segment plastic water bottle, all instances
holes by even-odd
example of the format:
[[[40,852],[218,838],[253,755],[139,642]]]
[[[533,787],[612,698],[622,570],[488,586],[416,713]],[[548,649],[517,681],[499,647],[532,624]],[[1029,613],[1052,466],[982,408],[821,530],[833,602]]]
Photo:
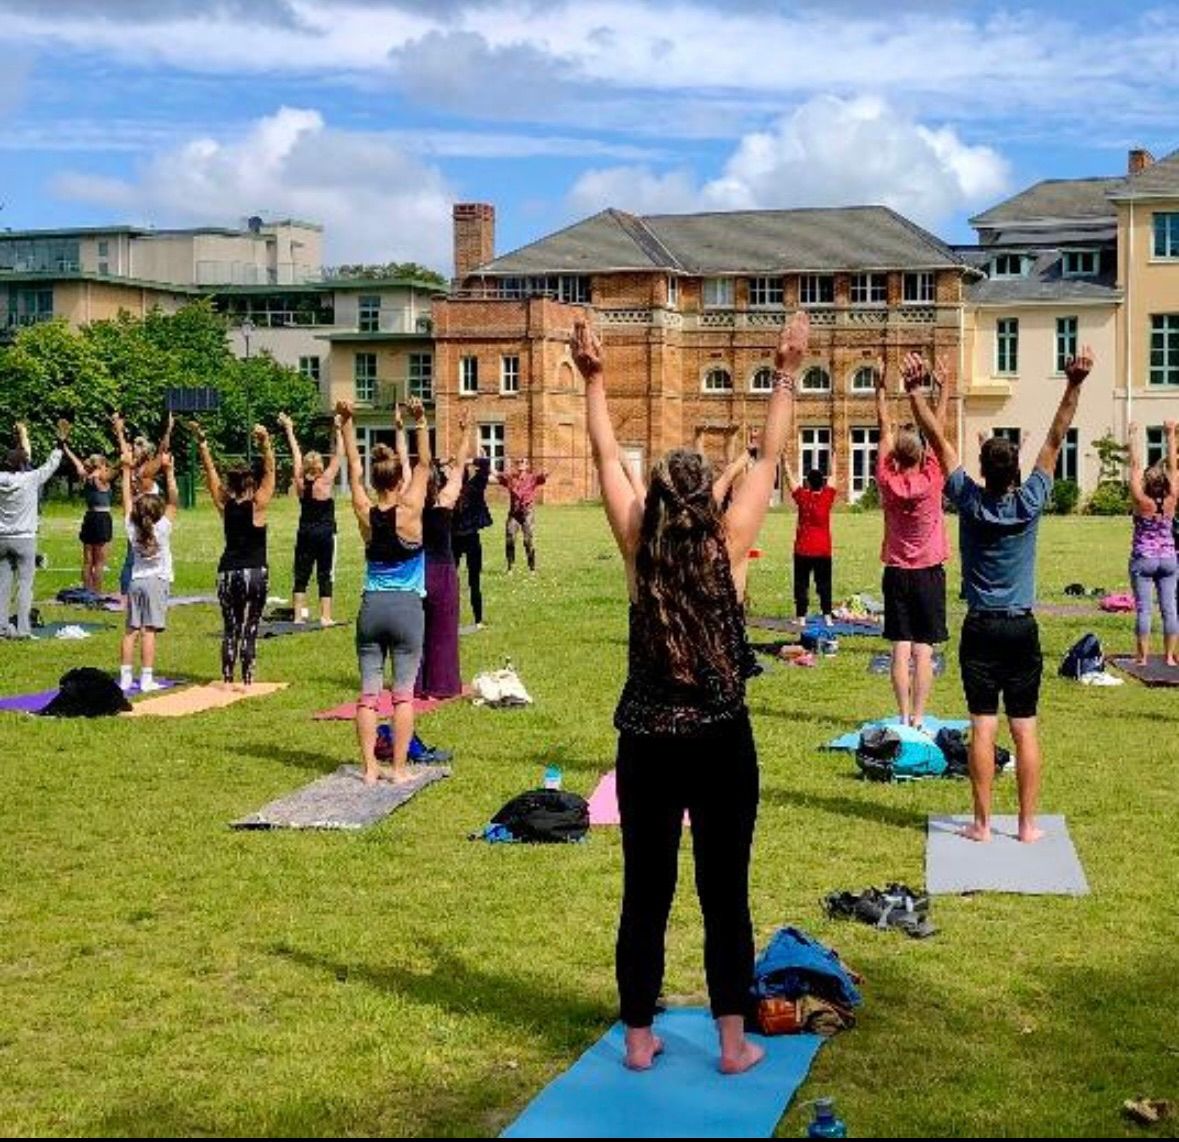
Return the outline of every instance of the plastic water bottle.
[[[562,771],[556,764],[551,764],[544,770],[543,785],[545,789],[560,790],[562,786]]]
[[[811,1138],[847,1138],[847,1131],[845,1123],[835,1115],[834,1099],[829,1098],[818,1098],[813,1105],[813,1118],[808,1127],[807,1136]]]

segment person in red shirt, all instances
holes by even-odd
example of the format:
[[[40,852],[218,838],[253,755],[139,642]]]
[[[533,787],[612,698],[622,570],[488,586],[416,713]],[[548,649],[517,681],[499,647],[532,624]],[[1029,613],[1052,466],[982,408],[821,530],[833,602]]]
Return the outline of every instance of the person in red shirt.
[[[810,578],[813,574],[821,612],[829,621],[833,610],[832,587],[833,546],[831,528],[831,514],[836,497],[832,470],[832,483],[828,483],[828,476],[818,468],[808,471],[804,485],[796,485],[788,462],[783,465],[784,479],[798,510],[798,518],[794,550],[794,592],[796,616],[804,621],[808,615]]]
[[[509,493],[510,501],[505,530],[505,543],[507,567],[510,572],[514,566],[517,532],[521,531],[530,572],[536,570],[534,539],[534,509],[538,488],[547,481],[547,472],[532,473],[528,458],[520,458],[515,461],[512,473],[498,473],[496,479]]]

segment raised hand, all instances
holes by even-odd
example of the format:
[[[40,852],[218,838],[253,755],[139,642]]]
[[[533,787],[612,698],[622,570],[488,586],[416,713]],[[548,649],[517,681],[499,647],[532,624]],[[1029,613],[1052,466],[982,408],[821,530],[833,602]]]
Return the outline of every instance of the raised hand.
[[[458,426],[460,434],[461,435],[465,436],[468,428],[468,419],[465,412],[458,417]]]
[[[1134,439],[1138,437],[1138,424],[1135,422],[1131,422],[1128,426],[1128,434],[1129,438]],[[1175,422],[1169,422],[1173,424]]]
[[[346,400],[338,400],[335,407],[336,413],[342,424],[349,422],[353,417],[353,407],[352,403]]]
[[[278,414],[276,419],[279,426],[285,430],[290,430],[293,426],[293,422],[290,416],[284,412]]]
[[[1175,420],[1166,420],[1163,425],[1165,433],[1168,435],[1174,435],[1176,431],[1177,423]]]
[[[395,428],[401,431],[404,427],[404,418],[402,409],[402,405],[399,401],[395,403],[394,418]]]
[[[906,392],[912,392],[928,384],[930,375],[928,367],[923,357],[919,353],[911,352],[904,356],[901,363],[901,377]]]
[[[206,436],[203,427],[196,418],[186,421],[186,426],[188,430],[200,444],[206,443]]]
[[[805,356],[809,343],[810,318],[808,311],[799,309],[794,315],[791,320],[783,327],[774,358],[774,368],[776,372],[796,373]]]
[[[603,349],[600,336],[586,321],[579,319],[575,321],[571,342],[571,354],[579,371],[586,381],[600,377],[603,372]]]
[[[57,422],[57,431],[59,440],[64,441],[68,438],[72,425],[66,418],[59,418]]]
[[[940,356],[936,358],[933,370],[933,376],[939,387],[946,387],[949,383],[949,379],[950,375],[948,363],[944,357]]]
[[[407,410],[412,418],[417,422],[422,422],[425,418],[425,411],[424,404],[420,398],[412,397],[407,402]]]
[[[885,360],[879,358],[874,362],[873,369],[873,377],[874,387],[877,392],[887,392],[887,364]]]
[[[160,467],[164,472],[169,473],[174,469],[174,456],[169,450],[160,454]]]
[[[1066,361],[1064,370],[1069,383],[1073,385],[1080,385],[1086,378],[1094,365],[1094,358],[1091,346],[1085,345],[1077,357],[1071,357]]]
[[[333,417],[333,429],[338,432],[342,429],[342,425],[343,423],[342,418],[338,412]]]
[[[254,439],[260,446],[264,446],[269,440],[269,433],[265,426],[259,423],[254,425],[252,431],[252,435]]]

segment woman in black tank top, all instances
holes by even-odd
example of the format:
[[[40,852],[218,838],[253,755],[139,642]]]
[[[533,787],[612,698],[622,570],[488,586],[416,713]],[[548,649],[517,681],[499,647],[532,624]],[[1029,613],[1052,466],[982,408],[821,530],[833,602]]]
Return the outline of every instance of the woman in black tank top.
[[[111,509],[113,472],[105,455],[93,454],[84,462],[64,442],[63,449],[83,485],[83,492],[87,508],[79,534],[79,540],[83,547],[82,570],[82,586],[97,595],[101,595],[107,555],[113,536],[113,525]]]
[[[715,499],[711,467],[699,452],[676,449],[653,468],[650,489],[627,474],[608,411],[600,340],[581,320],[575,325],[571,352],[585,380],[588,427],[608,520],[625,562],[630,601],[629,672],[614,720],[619,736],[616,780],[624,853],[624,891],[616,952],[621,1015],[626,1028],[625,1066],[639,1070],[650,1068],[664,1047],[652,1028],[662,981],[667,919],[674,895],[682,816],[690,812],[698,893],[704,920],[706,977],[720,1044],[720,1070],[735,1075],[757,1064],[765,1052],[745,1038],[744,1021],[753,978],[754,946],[748,899],[748,871],[758,804],[757,756],[745,700],[745,681],[756,669],[745,636],[742,605],[749,552],[764,518],[793,413],[794,374],[806,353],[809,323],[803,310],[784,328],[775,359],[775,380],[759,455],[723,515]]]
[[[223,519],[225,546],[218,567],[218,595],[223,619],[222,664],[223,683],[232,686],[236,664],[240,659],[242,684],[253,683],[257,636],[268,591],[267,533],[267,508],[275,490],[275,457],[269,433],[262,425],[254,425],[253,435],[262,456],[263,474],[259,482],[248,465],[238,464],[228,469],[223,485],[199,423],[192,422],[190,427],[197,437],[206,483],[214,503]]]
[[[308,620],[307,591],[312,572],[316,572],[320,606],[320,623],[331,626],[336,536],[334,485],[340,470],[340,417],[334,417],[330,461],[326,464],[318,451],[302,452],[290,417],[284,412],[278,418],[278,423],[285,431],[293,462],[293,482],[301,505],[294,558],[293,606],[296,623]]]

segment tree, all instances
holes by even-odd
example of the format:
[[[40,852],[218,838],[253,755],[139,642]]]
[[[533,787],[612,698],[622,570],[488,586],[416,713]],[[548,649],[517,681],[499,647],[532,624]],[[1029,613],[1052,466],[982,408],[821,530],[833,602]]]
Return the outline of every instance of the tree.
[[[1130,510],[1130,496],[1129,485],[1125,477],[1125,470],[1129,460],[1129,446],[1116,441],[1111,431],[1092,442],[1099,461],[1099,476],[1097,486],[1085,506],[1086,513],[1094,515],[1122,515]]]
[[[327,278],[347,278],[363,280],[376,280],[400,278],[413,278],[435,285],[444,290],[448,283],[443,275],[416,262],[391,262],[383,264],[344,264],[333,267],[325,267],[323,275]]]

